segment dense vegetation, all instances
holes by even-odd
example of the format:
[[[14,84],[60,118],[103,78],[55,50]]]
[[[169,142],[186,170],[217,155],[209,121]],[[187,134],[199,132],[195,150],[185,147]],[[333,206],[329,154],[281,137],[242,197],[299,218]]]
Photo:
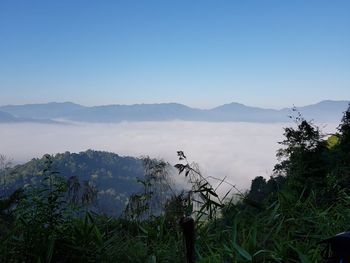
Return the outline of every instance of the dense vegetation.
[[[82,193],[88,189],[96,191],[96,199],[92,207],[95,211],[112,216],[120,215],[124,208],[130,195],[140,190],[141,187],[137,180],[143,178],[143,168],[141,159],[129,157],[122,157],[113,153],[89,150],[78,153],[71,153],[67,152],[50,157],[52,164],[52,169],[56,172],[68,182],[73,183],[80,187]],[[0,173],[1,177],[0,184],[0,196],[7,196],[17,189],[37,185],[41,182],[43,170],[45,169],[47,159],[44,157],[39,159],[34,159],[22,165],[18,165],[12,168],[4,169]]]
[[[143,163],[145,168],[144,176],[140,181],[142,187],[138,193],[132,195],[123,215],[118,218],[112,218],[96,213],[88,205],[94,201],[94,191],[87,191],[83,194],[79,194],[78,187],[54,170],[52,157],[46,155],[40,182],[18,190],[0,202],[1,241],[0,246],[0,261],[5,262],[185,262],[185,250],[182,230],[178,223],[182,218],[192,216],[196,225],[195,246],[196,258],[198,262],[322,262],[322,246],[318,242],[337,233],[349,230],[350,214],[350,107],[344,114],[336,134],[325,136],[316,126],[299,116],[295,118],[296,126],[285,128],[285,140],[281,142],[282,148],[278,152],[279,162],[275,168],[275,172],[268,181],[260,176],[252,181],[251,189],[246,193],[235,193],[235,188],[224,197],[219,197],[208,178],[204,178],[194,163],[188,162],[184,152],[177,152],[180,160],[176,167],[180,174],[188,179],[190,188],[181,192],[174,191],[167,177],[167,165],[163,162],[146,158]],[[158,213],[161,206],[163,213]]]

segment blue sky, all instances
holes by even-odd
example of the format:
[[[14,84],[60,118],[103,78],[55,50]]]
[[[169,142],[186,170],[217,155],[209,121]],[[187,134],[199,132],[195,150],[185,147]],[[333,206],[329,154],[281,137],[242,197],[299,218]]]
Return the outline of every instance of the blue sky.
[[[168,102],[178,102],[193,106],[205,108],[234,101],[249,105],[278,108],[285,106],[310,104],[325,99],[350,99],[350,1],[301,0],[285,1],[233,1],[195,0],[187,1],[149,0],[101,1],[47,0],[43,1],[27,0],[0,0],[0,105],[57,101],[71,101],[87,105]]]

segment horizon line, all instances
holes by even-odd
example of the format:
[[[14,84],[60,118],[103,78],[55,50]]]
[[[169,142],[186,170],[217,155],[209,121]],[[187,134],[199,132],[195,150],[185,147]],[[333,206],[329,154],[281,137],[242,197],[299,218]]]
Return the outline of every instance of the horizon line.
[[[331,102],[346,102],[350,103],[350,99],[348,100],[336,100],[326,99],[317,102],[300,106],[295,106],[295,103],[291,106],[286,106],[277,108],[269,107],[264,107],[249,105],[234,101],[232,102],[225,103],[209,108],[194,107],[186,105],[187,104],[176,102],[166,102],[144,103],[122,104],[109,104],[91,105],[89,106],[82,104],[70,101],[54,101],[44,102],[30,103],[14,104],[10,104],[0,105],[0,107],[23,106],[39,105],[60,104],[70,104],[88,108],[98,107],[119,106],[130,106],[153,105],[167,105],[171,104],[184,106],[193,109],[207,110],[211,110],[220,107],[233,104],[240,105],[246,107],[257,108],[269,110],[281,110],[285,109],[298,108],[315,105],[322,103]]]

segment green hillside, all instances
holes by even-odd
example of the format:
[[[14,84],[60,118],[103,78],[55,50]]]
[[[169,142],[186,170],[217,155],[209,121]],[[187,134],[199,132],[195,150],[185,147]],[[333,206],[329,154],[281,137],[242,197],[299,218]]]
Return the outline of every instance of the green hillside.
[[[110,215],[120,215],[124,208],[128,197],[140,189],[140,184],[136,181],[143,178],[144,173],[141,159],[130,157],[122,157],[113,153],[89,150],[78,153],[72,153],[66,152],[61,154],[57,154],[51,158],[52,162],[52,169],[60,175],[68,180],[77,180],[82,188],[86,183],[97,190],[97,202],[95,205],[96,211]],[[38,185],[42,179],[43,170],[45,169],[45,157],[38,159],[34,159],[22,165],[18,165],[6,173],[6,185],[4,185],[4,173],[2,176],[2,194],[8,194],[19,188]]]

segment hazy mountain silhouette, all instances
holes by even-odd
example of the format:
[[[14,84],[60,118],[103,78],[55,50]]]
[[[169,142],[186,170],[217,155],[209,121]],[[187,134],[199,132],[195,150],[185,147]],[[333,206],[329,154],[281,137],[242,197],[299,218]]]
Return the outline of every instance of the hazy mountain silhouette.
[[[134,121],[167,121],[176,120],[199,121],[222,122],[286,122],[290,120],[289,116],[293,114],[291,108],[275,109],[268,109],[248,106],[238,103],[225,104],[211,109],[204,109],[192,108],[181,104],[175,103],[146,104],[124,105],[111,105],[87,107],[69,102],[60,103],[54,102],[43,104],[12,105],[0,106],[0,111],[5,112],[2,122],[6,121],[11,122],[11,117],[22,121],[24,120],[19,118],[29,118],[33,121],[38,120],[44,121],[58,119],[82,122],[109,122]],[[323,122],[338,122],[339,118],[346,109],[349,101],[335,101],[327,100],[318,103],[297,108],[305,118]]]
[[[4,112],[0,111],[0,123],[3,122],[16,122],[17,119],[12,115],[6,112]]]
[[[69,102],[58,103],[56,102],[49,102],[51,103],[39,104],[12,105],[0,106],[0,110],[11,114],[16,117],[23,118],[47,119],[62,118],[63,116],[67,116],[73,112],[77,110],[85,108],[85,107],[80,105]]]
[[[337,113],[341,113],[345,112],[349,104],[349,101],[337,101],[325,100],[318,103],[298,108],[305,118],[311,119],[314,118],[320,118],[324,121],[333,121],[340,122],[342,115],[342,114],[338,115],[338,116],[334,114]]]
[[[0,111],[0,123],[16,123],[27,122],[46,123],[56,124],[60,123],[60,122],[49,119],[40,119],[30,118],[16,117],[11,114],[7,112]]]

